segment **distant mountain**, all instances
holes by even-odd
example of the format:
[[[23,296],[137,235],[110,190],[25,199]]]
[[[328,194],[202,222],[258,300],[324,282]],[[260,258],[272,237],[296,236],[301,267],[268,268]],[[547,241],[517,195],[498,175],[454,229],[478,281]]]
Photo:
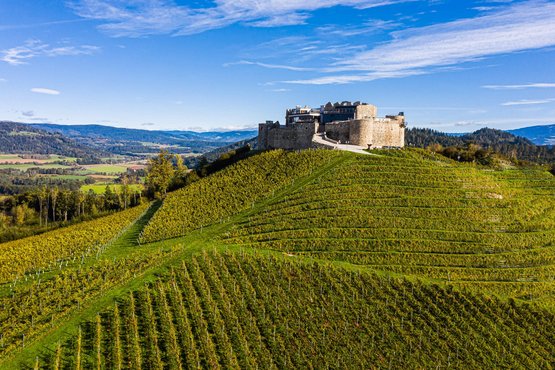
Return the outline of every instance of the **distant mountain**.
[[[150,153],[157,152],[162,146],[170,146],[173,152],[182,153],[204,153],[236,142],[250,139],[257,136],[257,131],[249,130],[206,132],[182,131],[177,130],[169,131],[132,129],[98,125],[68,125],[46,124],[32,124],[31,126],[45,130],[62,134],[78,141],[90,144],[113,153],[121,154],[142,153]]]
[[[26,124],[4,121],[0,121],[0,152],[4,153],[55,154],[69,157],[86,158],[99,158],[106,155],[107,153],[79,143],[59,133],[49,132]]]
[[[524,137],[530,140],[537,145],[555,145],[555,124],[550,125],[544,125],[534,126],[511,130],[507,131],[513,134]]]
[[[551,148],[547,146],[538,146],[528,139],[505,131],[486,128],[470,133],[457,136],[425,128],[411,128],[406,131],[405,138],[406,145],[411,146],[424,148],[433,144],[439,144],[445,147],[456,146],[461,147],[471,144],[476,144],[486,149],[490,149],[507,157],[522,160],[544,163],[551,163],[555,162],[555,148]]]

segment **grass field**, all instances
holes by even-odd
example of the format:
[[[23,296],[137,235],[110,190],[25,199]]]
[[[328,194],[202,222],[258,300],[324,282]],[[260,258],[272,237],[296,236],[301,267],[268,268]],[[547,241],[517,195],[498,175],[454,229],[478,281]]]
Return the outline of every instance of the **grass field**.
[[[56,155],[48,155],[47,158],[25,158],[26,154],[21,156],[17,154],[0,154],[0,163],[9,162],[15,164],[33,163],[35,162],[43,164],[44,163],[50,163],[60,161],[72,162],[76,162],[77,158],[71,157],[67,157]]]
[[[91,190],[98,194],[102,194],[105,192],[106,188],[107,185],[110,186],[111,189],[116,192],[120,192],[121,190],[122,185],[121,184],[93,184],[91,185],[84,185],[81,187],[81,191],[85,192],[89,192]],[[128,186],[131,190],[132,191],[142,191],[144,187],[143,186],[142,184],[132,184]]]
[[[71,168],[70,166],[55,164],[48,163],[40,164],[24,163],[26,164],[0,164],[0,169],[16,169],[21,171],[25,171],[31,168],[53,169]]]
[[[0,368],[342,368],[552,368],[555,364],[555,338],[548,329],[555,323],[552,282],[555,179],[546,172],[520,169],[497,171],[427,158],[422,152],[410,150],[367,156],[338,152],[265,153],[243,161],[168,196],[160,208],[158,202],[108,244],[91,246],[90,252],[50,263],[40,256],[35,263],[48,268],[32,269],[22,278],[0,287],[0,330],[4,337],[0,352]]]
[[[84,168],[92,173],[98,173],[117,174],[126,172],[126,171],[128,167],[127,165],[120,165],[100,164],[96,164],[94,165],[85,165],[83,166]]]

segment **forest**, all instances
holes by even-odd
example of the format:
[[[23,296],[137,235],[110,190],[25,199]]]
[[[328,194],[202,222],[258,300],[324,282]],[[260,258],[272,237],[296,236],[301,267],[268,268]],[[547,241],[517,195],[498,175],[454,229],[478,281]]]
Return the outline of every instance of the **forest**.
[[[406,130],[405,137],[405,142],[408,147],[431,148],[436,150],[440,147],[440,152],[446,150],[445,154],[452,159],[459,159],[465,161],[472,161],[476,158],[484,164],[491,162],[485,158],[490,154],[497,153],[505,157],[518,163],[523,162],[528,162],[544,164],[551,164],[555,162],[555,147],[536,145],[529,140],[501,130],[485,128],[468,134],[457,135],[449,134],[426,128],[411,128]]]

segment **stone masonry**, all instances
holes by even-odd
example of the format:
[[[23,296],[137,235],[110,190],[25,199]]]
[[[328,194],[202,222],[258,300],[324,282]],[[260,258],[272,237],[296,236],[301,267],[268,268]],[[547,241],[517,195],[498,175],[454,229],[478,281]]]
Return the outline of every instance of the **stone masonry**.
[[[277,122],[268,121],[259,125],[258,148],[263,149],[275,149],[279,148],[291,150],[311,148],[315,146],[313,142],[314,135],[320,135],[328,141],[340,144],[349,144],[367,148],[404,147],[405,118],[403,113],[378,119],[376,106],[358,102],[352,103],[346,102],[331,104],[322,105],[319,111],[306,107],[286,110],[286,125],[281,125]]]

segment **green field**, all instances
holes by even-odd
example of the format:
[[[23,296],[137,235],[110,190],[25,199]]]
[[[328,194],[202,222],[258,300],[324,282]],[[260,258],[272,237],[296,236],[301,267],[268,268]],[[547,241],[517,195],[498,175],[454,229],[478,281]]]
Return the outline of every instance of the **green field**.
[[[125,173],[128,167],[129,166],[123,165],[118,165],[102,164],[98,164],[96,165],[88,165],[84,166],[88,172],[89,170],[91,174],[92,173],[101,173],[114,174]]]
[[[53,179],[73,180],[79,180],[83,181],[87,179],[89,177],[85,175],[44,175],[46,176]]]
[[[90,246],[71,235],[80,227],[56,230],[34,247],[23,239],[20,248],[32,248],[32,256],[22,259],[18,246],[10,248],[13,256],[2,263],[11,269],[0,289],[0,330],[2,334],[0,368],[285,368],[527,368],[552,368],[555,364],[555,338],[549,329],[555,322],[553,273],[555,268],[555,177],[545,171],[524,169],[494,170],[429,157],[424,151],[375,152],[372,157],[336,151],[270,152],[255,155],[169,195],[161,205],[155,202],[145,214],[123,212],[117,236],[104,236],[102,230],[113,223],[102,218],[89,223]]]
[[[84,185],[81,187],[81,191],[85,192],[89,192],[91,190],[98,194],[102,194],[105,192],[106,188],[107,185],[110,186],[111,189],[116,192],[120,192],[121,190],[122,185],[121,184],[106,184],[104,183],[105,184],[100,184]],[[129,187],[131,191],[142,191],[143,189],[143,185],[141,184],[130,184]]]
[[[71,168],[70,166],[55,164],[48,163],[40,164],[25,163],[23,164],[0,164],[0,169],[17,169],[21,171],[25,171],[31,168],[52,169],[62,169]]]
[[[60,156],[60,155],[51,154],[47,156],[48,158],[35,159],[31,158],[27,158],[24,160],[31,161],[35,161],[47,163],[55,162],[57,161],[76,162],[77,158]],[[0,154],[0,162],[13,161],[19,161],[23,159],[17,154]]]

